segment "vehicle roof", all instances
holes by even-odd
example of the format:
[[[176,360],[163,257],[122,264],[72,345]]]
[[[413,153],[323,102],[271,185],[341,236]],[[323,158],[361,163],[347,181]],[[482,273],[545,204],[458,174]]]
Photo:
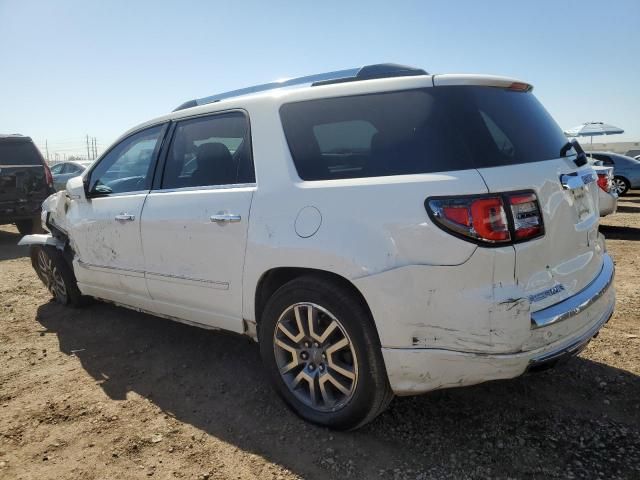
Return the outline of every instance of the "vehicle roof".
[[[73,164],[85,166],[91,165],[92,161],[80,160],[63,160],[65,161],[60,161],[55,163],[55,165],[68,164]]]
[[[587,153],[587,155],[594,154],[605,155],[609,156],[620,157],[626,159],[633,160],[637,160],[633,157],[618,153],[605,151],[590,151],[585,153]]]
[[[518,79],[501,76],[474,74],[425,74],[421,75],[402,76],[333,83],[322,83],[302,86],[277,88],[221,99],[211,103],[180,109],[152,119],[135,126],[124,133],[116,142],[138,130],[171,120],[176,120],[197,115],[237,109],[251,110],[256,107],[269,105],[273,108],[279,108],[282,104],[307,100],[402,90],[406,90],[444,85],[473,85],[507,87],[515,83],[525,85],[532,89],[531,85]]]
[[[8,142],[17,143],[27,143],[32,142],[32,141],[31,137],[26,136],[19,134],[0,134],[0,142],[3,143],[5,142],[10,143]]]

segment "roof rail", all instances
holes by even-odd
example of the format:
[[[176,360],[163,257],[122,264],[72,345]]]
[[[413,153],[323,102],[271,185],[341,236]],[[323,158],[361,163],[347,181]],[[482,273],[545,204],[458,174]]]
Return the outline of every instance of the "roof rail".
[[[368,65],[363,67],[316,74],[285,80],[271,82],[235,90],[185,102],[176,108],[175,111],[216,102],[229,98],[275,89],[306,84],[316,86],[373,79],[424,75],[428,74],[425,70],[397,64],[387,63]]]

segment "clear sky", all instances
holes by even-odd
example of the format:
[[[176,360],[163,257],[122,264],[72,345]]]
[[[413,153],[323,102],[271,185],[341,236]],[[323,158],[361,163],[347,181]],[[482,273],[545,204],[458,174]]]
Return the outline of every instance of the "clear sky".
[[[604,121],[625,129],[626,134],[606,138],[611,141],[640,140],[640,0],[434,1],[268,1],[58,0],[54,1],[0,0],[0,133],[21,133],[32,136],[41,147],[47,139],[50,152],[86,154],[84,135],[96,136],[100,151],[131,126],[172,110],[183,101],[271,80],[382,62],[405,63],[438,73],[486,73],[513,76],[534,84],[534,91],[564,129],[588,121]]]

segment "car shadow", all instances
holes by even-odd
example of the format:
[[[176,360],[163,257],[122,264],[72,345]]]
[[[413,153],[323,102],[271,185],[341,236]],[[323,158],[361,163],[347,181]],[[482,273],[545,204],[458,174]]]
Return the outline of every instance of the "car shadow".
[[[29,246],[18,246],[17,244],[22,235],[17,232],[13,226],[0,226],[0,261],[9,260],[27,256],[29,255]]]
[[[639,206],[629,205],[622,205],[618,204],[617,208],[617,212],[622,213],[636,213],[640,212],[640,204]]]
[[[640,228],[636,227],[625,226],[609,225],[600,225],[599,230],[604,235],[606,239],[629,240],[640,240]]]
[[[357,432],[335,432],[303,422],[290,412],[269,387],[256,344],[244,337],[204,330],[101,303],[73,311],[52,302],[39,307],[37,318],[49,333],[57,335],[61,352],[77,357],[85,371],[95,379],[109,399],[124,400],[131,391],[149,399],[165,413],[243,450],[260,455],[306,478],[394,478],[396,467],[414,472],[411,478],[428,471],[428,478],[489,476],[497,464],[503,476],[518,477],[525,471],[534,476],[540,465],[563,465],[576,459],[584,469],[612,474],[634,468],[606,448],[626,450],[627,454],[640,445],[640,412],[636,406],[640,393],[640,379],[631,373],[579,357],[560,369],[507,381],[492,382],[477,386],[436,392],[418,397],[396,398],[387,412]],[[612,402],[608,416],[602,417],[602,401]],[[625,435],[620,434],[621,425],[628,425]]]

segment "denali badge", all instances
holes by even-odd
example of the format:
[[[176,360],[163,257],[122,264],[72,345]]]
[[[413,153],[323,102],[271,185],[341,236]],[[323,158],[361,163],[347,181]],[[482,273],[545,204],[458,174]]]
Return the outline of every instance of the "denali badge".
[[[532,303],[537,302],[544,299],[556,294],[565,290],[565,288],[562,284],[558,284],[544,291],[529,296],[529,301]]]

